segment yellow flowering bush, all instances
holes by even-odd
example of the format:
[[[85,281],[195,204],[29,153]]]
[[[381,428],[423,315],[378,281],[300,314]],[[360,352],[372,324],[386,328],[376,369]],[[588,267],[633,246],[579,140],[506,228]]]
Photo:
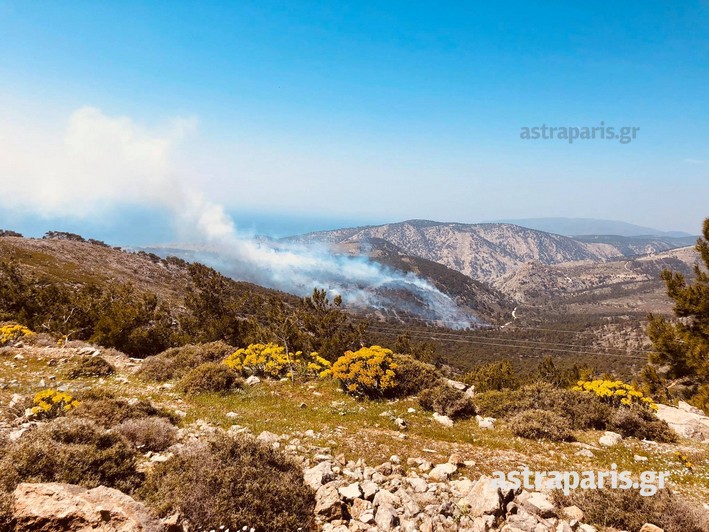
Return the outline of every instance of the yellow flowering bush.
[[[577,391],[593,393],[599,397],[605,402],[614,406],[625,406],[629,407],[634,405],[648,408],[652,410],[657,410],[657,405],[648,397],[631,385],[620,381],[600,380],[579,381],[573,390]]]
[[[397,384],[395,371],[398,365],[394,362],[394,356],[391,350],[378,346],[372,346],[362,348],[354,352],[348,351],[335,362],[332,367],[332,376],[339,380],[345,390],[352,395],[359,396],[381,396],[395,388]]]
[[[251,344],[246,348],[239,349],[224,359],[223,363],[232,369],[241,373],[275,378],[292,377],[296,375],[318,377],[327,377],[330,373],[331,363],[314,352],[309,354],[298,351],[286,354],[285,348],[274,343],[260,344]]]
[[[54,418],[60,416],[69,411],[77,407],[80,403],[69,394],[51,389],[45,389],[35,394],[33,401],[33,405],[32,412],[34,416],[44,418]]]
[[[0,327],[0,346],[4,346],[17,341],[24,337],[29,336],[34,334],[31,330],[24,326],[17,324],[7,324]]]

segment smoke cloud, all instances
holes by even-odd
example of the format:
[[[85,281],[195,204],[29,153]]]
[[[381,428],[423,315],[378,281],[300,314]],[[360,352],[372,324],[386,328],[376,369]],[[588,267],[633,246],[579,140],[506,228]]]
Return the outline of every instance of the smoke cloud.
[[[196,129],[196,119],[179,118],[152,129],[146,128],[127,117],[111,117],[94,107],[83,107],[72,113],[63,129],[31,128],[18,124],[0,126],[0,141],[7,149],[0,152],[0,178],[6,186],[11,183],[21,184],[17,195],[0,194],[0,207],[48,216],[91,218],[99,216],[107,208],[124,205],[138,205],[167,208],[172,212],[179,237],[192,244],[192,251],[182,251],[233,277],[299,295],[307,295],[315,288],[326,289],[331,295],[340,294],[347,305],[387,309],[398,308],[427,319],[438,320],[454,326],[466,326],[475,320],[458,308],[452,299],[421,278],[384,267],[365,258],[336,254],[324,246],[277,242],[252,238],[239,232],[222,205],[212,200],[195,187],[196,179],[182,177],[174,162],[176,150],[188,135]]]

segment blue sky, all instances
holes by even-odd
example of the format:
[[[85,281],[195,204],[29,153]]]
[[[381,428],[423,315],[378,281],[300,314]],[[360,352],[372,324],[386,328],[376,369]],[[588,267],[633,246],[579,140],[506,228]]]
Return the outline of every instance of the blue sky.
[[[61,227],[85,227],[110,240],[152,241],[173,239],[171,218],[184,202],[162,199],[159,190],[179,188],[225,207],[241,228],[285,232],[348,224],[420,218],[467,222],[493,219],[559,216],[610,218],[661,228],[696,232],[709,210],[709,8],[705,2],[182,2],[0,2],[0,138],[7,152],[0,154],[0,180],[5,188],[22,183],[31,193],[61,183],[61,190],[34,200],[0,202],[0,222],[30,231]],[[601,122],[614,127],[640,127],[636,139],[628,144],[611,141],[520,140],[520,128],[527,126],[598,126]]]

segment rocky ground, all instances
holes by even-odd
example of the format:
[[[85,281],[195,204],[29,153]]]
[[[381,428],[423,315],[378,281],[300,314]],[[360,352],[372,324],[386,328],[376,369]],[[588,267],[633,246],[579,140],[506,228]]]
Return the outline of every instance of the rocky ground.
[[[176,391],[173,384],[148,384],[134,377],[141,361],[81,344],[64,347],[19,346],[0,350],[0,402],[6,415],[0,429],[11,441],[37,425],[16,411],[20,396],[48,387],[77,394],[88,388],[105,387],[130,399],[148,399],[175,412],[181,419],[177,444],[160,453],[144,453],[142,467],[146,469],[171,458],[180,448],[215,432],[249,435],[286,453],[302,465],[305,482],[316,491],[318,528],[322,530],[395,530],[408,531],[447,530],[524,532],[595,530],[580,508],[557,506],[549,490],[529,491],[507,486],[501,488],[490,483],[493,472],[524,469],[570,471],[607,470],[612,462],[636,474],[643,470],[669,471],[671,490],[687,495],[700,507],[709,492],[709,421],[689,408],[664,410],[669,423],[684,437],[678,444],[658,444],[594,432],[580,434],[574,443],[544,443],[517,438],[501,423],[488,417],[456,422],[421,411],[415,400],[389,401],[357,401],[345,395],[331,382],[290,383],[252,380],[245,391],[225,396],[209,395],[186,397]],[[93,490],[58,484],[20,484],[14,494],[18,530],[183,530],[179,515],[158,521],[141,503],[113,489],[99,488]],[[110,377],[67,380],[62,367],[76,354],[102,355],[117,367],[118,373]],[[697,465],[689,471],[673,458],[679,450]],[[642,532],[657,531],[649,523]]]

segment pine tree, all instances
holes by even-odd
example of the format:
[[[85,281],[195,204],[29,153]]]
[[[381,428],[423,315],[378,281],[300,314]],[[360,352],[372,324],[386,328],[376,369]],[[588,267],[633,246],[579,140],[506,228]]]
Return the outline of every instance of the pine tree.
[[[698,239],[696,247],[700,257],[700,263],[694,266],[694,282],[689,284],[681,273],[664,270],[661,276],[665,283],[669,297],[674,301],[674,313],[677,319],[672,321],[660,316],[650,315],[650,322],[648,328],[648,335],[652,342],[655,351],[650,358],[652,363],[669,365],[668,376],[672,378],[689,377],[698,384],[709,384],[709,217],[703,223],[703,238]]]

